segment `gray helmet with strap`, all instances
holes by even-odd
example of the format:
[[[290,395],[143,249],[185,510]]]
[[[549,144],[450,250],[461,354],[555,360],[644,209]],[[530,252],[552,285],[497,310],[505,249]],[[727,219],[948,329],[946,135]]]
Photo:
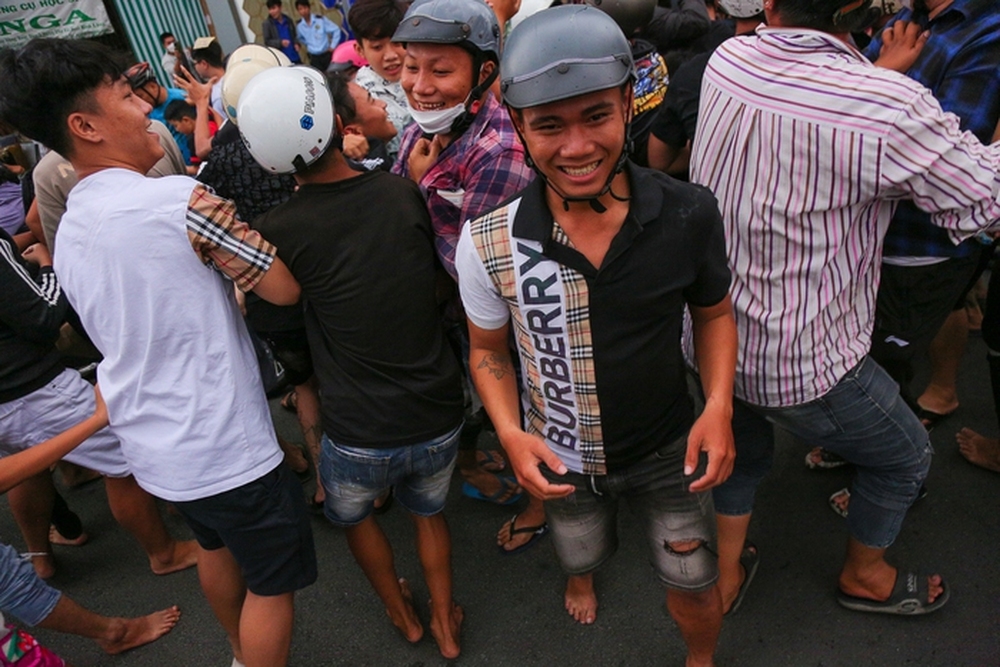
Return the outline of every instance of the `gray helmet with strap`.
[[[638,29],[646,26],[654,16],[654,12],[657,5],[657,0],[585,0],[586,4],[593,6],[603,11],[613,18],[627,38],[631,38]]]
[[[628,86],[635,77],[635,67],[630,44],[616,22],[607,13],[588,5],[564,5],[543,10],[525,19],[510,33],[501,62],[501,91],[504,103],[509,107],[518,110],[539,106],[601,91]],[[528,143],[523,141],[528,162],[547,185],[563,199],[563,206],[568,211],[570,201],[586,201],[598,214],[608,210],[599,199],[609,192],[613,198],[623,200],[610,190],[613,180],[624,167],[627,157],[629,121],[625,120],[625,144],[601,191],[593,196],[571,197],[559,192],[531,158]]]
[[[477,51],[498,63],[501,47],[500,28],[495,13],[481,0],[417,0],[409,9],[393,35],[392,41],[402,43],[416,42],[421,43],[449,44],[462,47],[473,52]]]
[[[511,32],[501,62],[501,92],[505,103],[516,110],[536,106],[597,91],[621,86],[633,78],[635,68],[630,45],[619,27],[609,15],[588,5],[565,5],[547,9],[528,17]]]

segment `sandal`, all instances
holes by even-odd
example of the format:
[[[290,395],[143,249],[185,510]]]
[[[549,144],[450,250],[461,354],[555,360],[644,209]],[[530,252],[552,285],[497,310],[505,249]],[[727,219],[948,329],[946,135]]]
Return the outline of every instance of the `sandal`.
[[[743,548],[739,561],[744,570],[745,576],[743,581],[740,586],[736,597],[731,605],[729,610],[724,613],[724,617],[730,615],[736,612],[740,606],[756,574],[760,564],[760,557],[756,546],[751,541],[746,541]]]
[[[532,547],[543,537],[547,534],[549,529],[547,523],[543,523],[539,525],[515,528],[517,518],[521,515],[517,512],[511,519],[508,524],[508,536],[504,543],[508,543],[513,540],[514,536],[521,534],[531,534],[530,540],[520,546],[510,550],[505,549],[503,545],[496,545],[503,555],[514,555],[524,551]]]
[[[489,450],[478,450],[476,453],[476,463],[479,468],[485,471],[495,473],[500,472],[506,469],[506,461],[502,453],[494,449]]]
[[[496,493],[490,495],[486,495],[473,485],[468,482],[463,483],[461,491],[464,496],[474,499],[493,503],[501,505],[511,505],[517,503],[522,497],[524,493],[514,477],[506,476],[496,476],[500,482],[500,486]]]
[[[904,574],[897,570],[896,582],[887,600],[883,601],[853,596],[838,590],[837,599],[840,605],[851,610],[873,613],[882,613],[902,615],[918,615],[930,613],[943,607],[949,599],[951,589],[942,582],[943,590],[931,604],[927,602],[928,585],[926,576],[912,572]]]

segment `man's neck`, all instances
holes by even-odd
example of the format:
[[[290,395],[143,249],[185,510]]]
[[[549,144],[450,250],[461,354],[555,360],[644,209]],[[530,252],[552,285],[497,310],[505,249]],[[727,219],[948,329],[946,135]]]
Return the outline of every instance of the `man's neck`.
[[[310,169],[303,173],[294,175],[296,182],[300,185],[329,184],[344,181],[361,175],[361,173],[351,168],[347,163],[341,151],[334,149],[333,153],[326,158],[326,162],[318,169]]]
[[[953,4],[953,0],[926,0],[925,4],[926,4],[928,11],[928,17],[932,20],[942,13],[946,9]]]

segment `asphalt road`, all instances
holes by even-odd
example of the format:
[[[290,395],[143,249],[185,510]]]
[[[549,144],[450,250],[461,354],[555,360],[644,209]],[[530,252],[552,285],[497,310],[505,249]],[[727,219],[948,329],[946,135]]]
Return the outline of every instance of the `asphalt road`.
[[[972,338],[963,364],[960,411],[931,434],[937,452],[928,483],[930,495],[913,507],[889,559],[904,566],[942,573],[953,592],[949,604],[935,615],[911,618],[863,614],[842,609],[835,603],[835,585],[847,535],[844,521],[827,507],[826,497],[849,481],[850,471],[811,472],[802,466],[806,445],[782,437],[773,474],[760,489],[751,535],[761,550],[761,567],[740,611],[725,621],[716,657],[720,666],[777,667],[889,666],[998,667],[1000,656],[1000,475],[973,467],[958,455],[953,434],[964,424],[989,433],[997,432],[981,340]],[[623,511],[620,550],[597,576],[600,607],[595,626],[576,625],[562,609],[563,580],[548,537],[535,548],[517,556],[502,556],[494,545],[494,533],[513,510],[463,498],[456,479],[446,513],[453,533],[456,599],[466,608],[462,657],[454,663],[471,666],[585,665],[606,666],[683,665],[683,643],[665,610],[663,592],[648,565],[636,521]],[[83,518],[92,540],[82,548],[57,547],[59,572],[52,583],[86,606],[107,615],[137,615],[178,603],[183,618],[172,632],[154,644],[112,658],[88,640],[37,629],[38,638],[78,667],[228,667],[231,660],[225,639],[201,595],[194,570],[159,578],[151,574],[138,545],[113,522],[100,482],[66,492],[68,502]],[[291,665],[420,667],[445,664],[429,635],[412,647],[397,634],[348,551],[343,535],[317,515],[314,519],[320,581],[298,595]],[[396,550],[398,572],[410,580],[420,612],[426,620],[427,595],[413,547],[413,529],[398,506],[382,518]],[[25,548],[4,502],[0,517],[0,536],[19,549]],[[274,409],[279,432],[300,441],[292,416]],[[177,536],[190,535],[178,517],[167,519]]]

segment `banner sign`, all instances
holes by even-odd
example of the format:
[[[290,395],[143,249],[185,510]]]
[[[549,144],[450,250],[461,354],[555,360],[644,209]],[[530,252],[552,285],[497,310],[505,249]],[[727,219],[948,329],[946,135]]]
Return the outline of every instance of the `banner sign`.
[[[85,38],[114,32],[102,0],[0,0],[0,47],[19,47],[36,37],[55,38]]]

